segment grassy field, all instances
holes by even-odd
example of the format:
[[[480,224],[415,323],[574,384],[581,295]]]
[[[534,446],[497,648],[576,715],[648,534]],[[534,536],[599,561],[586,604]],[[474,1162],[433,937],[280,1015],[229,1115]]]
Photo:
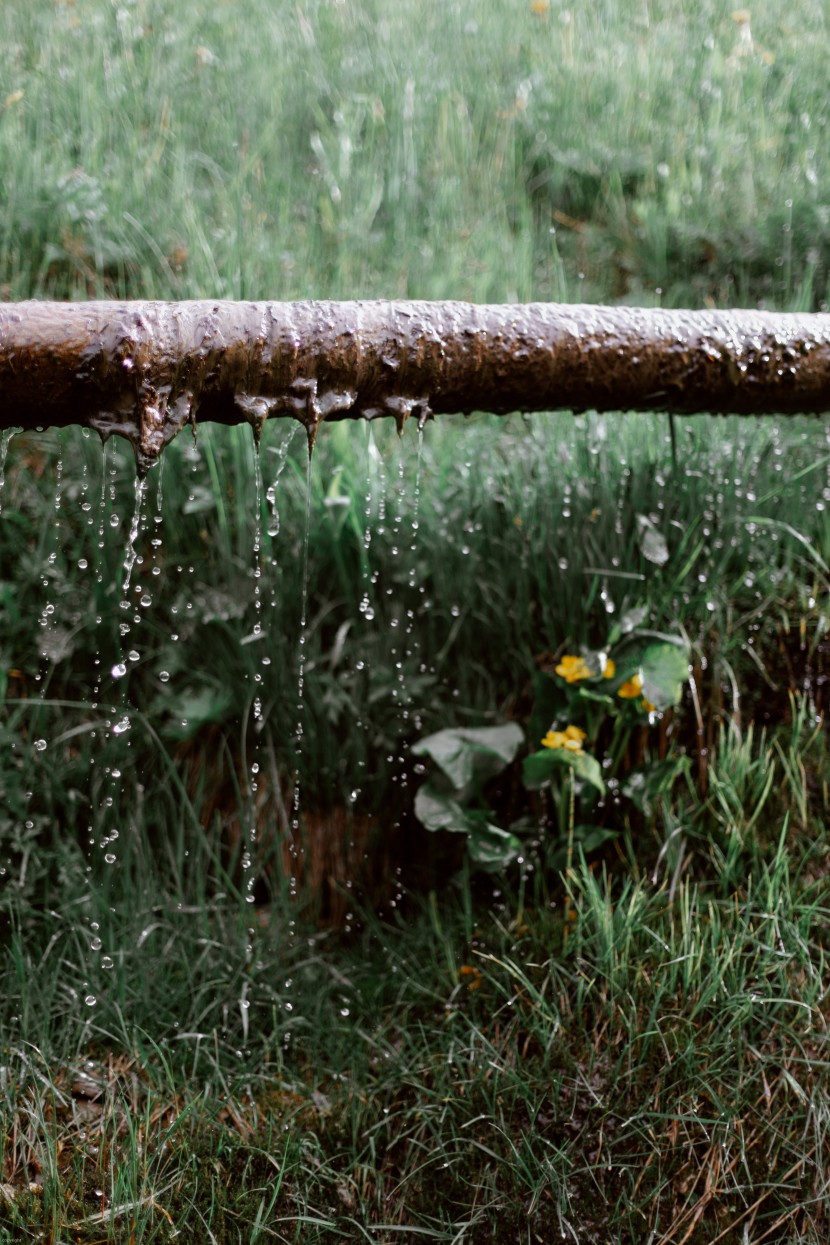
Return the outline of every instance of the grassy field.
[[[12,438],[0,499],[0,1242],[552,1241],[702,1245],[825,1241],[830,1214],[827,679],[830,608],[830,435],[819,420],[680,419],[635,415],[444,419],[399,441],[393,428],[325,427],[309,470],[303,434],[274,420],[256,460],[248,429],[203,429],[174,443],[138,498],[129,448],[70,431]],[[738,10],[675,0],[567,3],[173,2],[33,1],[0,10],[0,297],[418,297],[825,309],[830,251],[826,14],[816,0]],[[519,724],[525,743],[494,779],[452,794],[456,827],[496,825],[520,844],[519,858],[489,872],[475,867],[463,833],[428,833],[413,812],[436,771],[411,745],[430,733]],[[619,701],[626,654],[652,643],[688,653],[691,674],[678,705]],[[550,725],[581,724],[603,791],[576,769],[528,791],[522,762]],[[620,676],[567,685],[554,667],[565,654],[615,660]]]

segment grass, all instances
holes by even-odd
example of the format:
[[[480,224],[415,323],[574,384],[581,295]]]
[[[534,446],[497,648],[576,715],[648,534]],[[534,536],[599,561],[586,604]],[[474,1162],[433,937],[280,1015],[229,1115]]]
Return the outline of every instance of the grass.
[[[164,893],[144,860],[123,860],[110,896],[95,888],[91,898],[117,962],[94,1010],[84,1006],[79,981],[89,962],[72,917],[63,907],[33,914],[13,933],[4,1002],[4,1171],[13,1191],[2,1212],[12,1240],[205,1240],[389,1239],[395,1232],[439,1241],[546,1240],[554,1229],[585,1241],[760,1239],[820,1241],[827,1222],[826,870],[830,854],[821,807],[813,807],[804,785],[810,821],[796,830],[781,814],[792,794],[778,787],[767,824],[783,824],[777,845],[761,833],[735,759],[719,785],[741,807],[744,823],[722,825],[701,809],[690,832],[711,855],[705,884],[684,876],[669,899],[670,877],[642,870],[655,842],[626,844],[638,864],[623,881],[582,863],[571,881],[573,919],[566,933],[543,878],[529,878],[522,907],[513,886],[483,903],[465,875],[439,905],[435,896],[390,923],[363,912],[360,933],[346,946],[329,934],[297,928],[280,907],[258,908],[250,952],[240,907],[216,891],[216,877],[185,826],[177,832],[196,859],[164,870]],[[821,734],[779,739],[784,773],[820,771],[826,762]],[[720,846],[735,836],[743,848],[728,861]],[[165,965],[165,996],[156,988],[160,955]],[[62,1058],[48,1059],[58,1035]]]
[[[623,298],[681,306],[767,299],[777,305],[821,303],[827,286],[824,56],[827,18],[818,0],[753,6],[750,27],[711,1],[688,9],[668,0],[574,6],[534,4],[430,5],[311,1],[296,6],[251,0],[241,21],[235,4],[221,0],[207,11],[151,0],[116,7],[101,0],[58,6],[39,0],[25,8],[5,6],[0,64],[0,158],[4,169],[0,277],[9,296],[304,297],[465,297],[480,301]]]
[[[828,1218],[827,759],[824,729],[830,563],[830,442],[820,422],[561,416],[443,421],[399,442],[392,428],[324,428],[309,473],[302,435],[276,421],[263,438],[259,508],[248,430],[203,428],[168,449],[138,512],[129,452],[71,430],[14,437],[0,494],[0,937],[0,1242],[353,1240],[706,1242],[823,1241]],[[815,0],[753,6],[750,21],[712,4],[494,5],[329,2],[200,6],[36,0],[0,13],[0,287],[3,297],[442,297],[825,308],[827,285],[826,17]],[[556,816],[520,788],[517,763],[488,796],[500,817],[524,819],[526,858],[503,877],[471,874],[461,843],[420,833],[411,810],[422,772],[408,745],[443,726],[532,721],[532,676],[551,654],[604,646],[614,622],[639,609],[649,630],[688,636],[693,676],[681,710],[639,733],[641,755],[687,757],[685,776],[648,808],[612,791],[601,817],[617,836],[565,878],[556,869]],[[650,558],[643,530],[657,531],[667,556]]]

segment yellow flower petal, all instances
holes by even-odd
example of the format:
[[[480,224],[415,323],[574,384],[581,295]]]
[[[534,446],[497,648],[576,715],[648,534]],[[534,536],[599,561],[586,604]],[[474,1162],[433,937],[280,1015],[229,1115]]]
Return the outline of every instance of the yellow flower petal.
[[[619,689],[617,694],[622,698],[627,699],[636,699],[641,695],[642,689],[642,680],[640,674],[635,674],[632,678],[623,683]]]
[[[591,677],[591,671],[583,657],[574,655],[564,655],[554,671],[566,680],[567,684]]]
[[[580,728],[574,725],[568,725],[564,731],[548,731],[546,735],[541,742],[543,747],[554,749],[560,749],[564,748],[576,752],[583,751],[582,743],[587,734]]]
[[[603,671],[603,677],[607,679],[611,679],[615,677],[616,669],[615,662],[611,659],[607,659]]]

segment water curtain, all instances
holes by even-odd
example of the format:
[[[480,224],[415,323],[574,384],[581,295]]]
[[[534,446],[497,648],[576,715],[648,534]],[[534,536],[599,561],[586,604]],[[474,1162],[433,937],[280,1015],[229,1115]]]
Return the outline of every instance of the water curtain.
[[[257,438],[266,419],[285,415],[302,421],[312,448],[321,423],[331,419],[393,417],[401,431],[410,417],[421,423],[443,413],[573,410],[655,410],[683,413],[791,414],[830,411],[830,315],[787,314],[749,310],[697,311],[550,304],[478,305],[458,302],[380,301],[235,302],[227,301],[65,303],[30,301],[0,305],[0,429],[82,424],[130,439],[142,474],[183,427],[206,419],[227,424],[250,423]]]

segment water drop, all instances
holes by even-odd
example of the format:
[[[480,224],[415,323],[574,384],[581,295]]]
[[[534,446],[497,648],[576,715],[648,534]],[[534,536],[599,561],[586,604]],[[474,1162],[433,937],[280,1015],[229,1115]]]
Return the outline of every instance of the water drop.
[[[34,741],[34,748],[39,752],[43,752],[47,747],[47,741],[41,738]]]
[[[123,676],[126,672],[126,663],[120,662],[113,666],[111,672],[113,678],[117,679]]]

